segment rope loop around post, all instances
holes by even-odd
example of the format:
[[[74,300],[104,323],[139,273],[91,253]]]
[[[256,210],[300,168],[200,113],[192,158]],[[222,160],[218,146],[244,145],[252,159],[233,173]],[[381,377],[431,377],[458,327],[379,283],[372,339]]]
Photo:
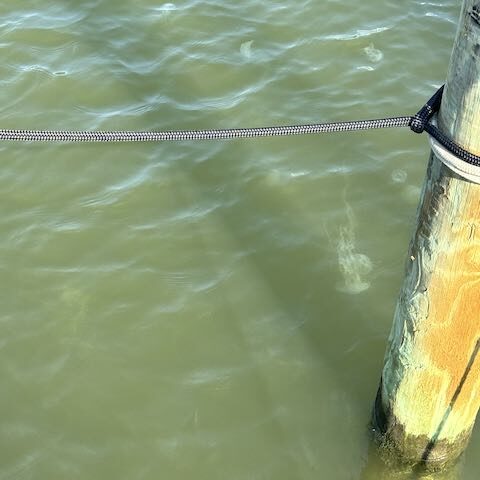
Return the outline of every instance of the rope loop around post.
[[[480,157],[468,151],[452,140],[438,128],[434,117],[439,112],[444,89],[444,84],[412,118],[409,125],[411,130],[417,133],[421,133],[425,131],[429,134],[432,149],[436,156],[446,165],[456,173],[466,179],[475,183],[480,183]]]

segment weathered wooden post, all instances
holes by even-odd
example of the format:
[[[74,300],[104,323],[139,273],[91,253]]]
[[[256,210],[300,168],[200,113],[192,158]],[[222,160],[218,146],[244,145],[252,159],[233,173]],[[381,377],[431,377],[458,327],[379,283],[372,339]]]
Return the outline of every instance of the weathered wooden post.
[[[417,223],[408,254],[405,279],[397,305],[374,412],[374,422],[382,447],[403,462],[439,469],[454,461],[466,448],[480,403],[480,345],[480,185],[457,174],[432,153],[417,215]],[[472,154],[480,155],[480,1],[464,0],[438,121],[439,128]],[[480,183],[480,167],[473,167],[470,179],[477,175]]]

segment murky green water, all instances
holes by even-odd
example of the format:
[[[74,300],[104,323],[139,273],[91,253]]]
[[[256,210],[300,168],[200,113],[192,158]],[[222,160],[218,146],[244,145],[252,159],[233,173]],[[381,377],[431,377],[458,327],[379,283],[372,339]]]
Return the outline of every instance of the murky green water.
[[[340,479],[398,478],[382,469],[370,451],[368,424],[427,158],[427,138],[391,130],[315,137],[145,145],[66,145],[2,144],[0,178],[0,369],[2,382],[0,436],[0,480],[13,479]],[[413,114],[444,79],[461,2],[331,1],[188,0],[162,4],[149,0],[32,1],[0,4],[1,127],[8,128],[119,129],[159,129],[255,126]],[[476,480],[480,466],[480,437],[477,429],[458,476]]]

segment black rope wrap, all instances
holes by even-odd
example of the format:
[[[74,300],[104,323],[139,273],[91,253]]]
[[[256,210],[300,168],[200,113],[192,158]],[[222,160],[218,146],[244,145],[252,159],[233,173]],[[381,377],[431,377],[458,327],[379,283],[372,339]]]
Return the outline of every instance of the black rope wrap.
[[[478,156],[469,152],[452,140],[435,126],[431,121],[432,117],[439,111],[444,90],[444,86],[442,86],[428,101],[419,112],[412,117],[409,125],[412,131],[416,133],[422,133],[424,130],[436,140],[451,153],[465,162],[475,166],[480,166],[480,156]]]
[[[408,127],[416,133],[427,132],[456,157],[475,166],[480,166],[480,157],[469,152],[450,139],[431,122],[432,117],[439,111],[444,89],[443,85],[414,116],[406,116],[367,120],[323,123],[316,124],[247,128],[217,129],[155,132],[145,131],[63,131],[0,129],[0,140],[36,142],[147,142],[170,141],[199,140],[214,140],[282,136],[354,131],[385,128]]]
[[[454,142],[449,138],[434,125],[430,123],[425,125],[425,131],[438,141],[442,145],[449,151],[458,158],[472,165],[476,166],[480,166],[480,156],[471,153],[464,149],[459,145]]]

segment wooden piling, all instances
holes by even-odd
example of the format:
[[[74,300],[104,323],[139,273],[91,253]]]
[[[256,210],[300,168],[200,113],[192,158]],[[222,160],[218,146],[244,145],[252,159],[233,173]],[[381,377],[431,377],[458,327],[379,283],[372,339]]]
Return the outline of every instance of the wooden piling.
[[[383,450],[403,462],[435,469],[441,468],[457,459],[467,445],[480,403],[480,186],[459,176],[442,163],[435,155],[431,154],[417,216],[417,223],[408,254],[405,278],[396,309],[374,411],[374,424]],[[439,128],[470,152],[480,156],[480,1],[464,0],[438,121]]]

